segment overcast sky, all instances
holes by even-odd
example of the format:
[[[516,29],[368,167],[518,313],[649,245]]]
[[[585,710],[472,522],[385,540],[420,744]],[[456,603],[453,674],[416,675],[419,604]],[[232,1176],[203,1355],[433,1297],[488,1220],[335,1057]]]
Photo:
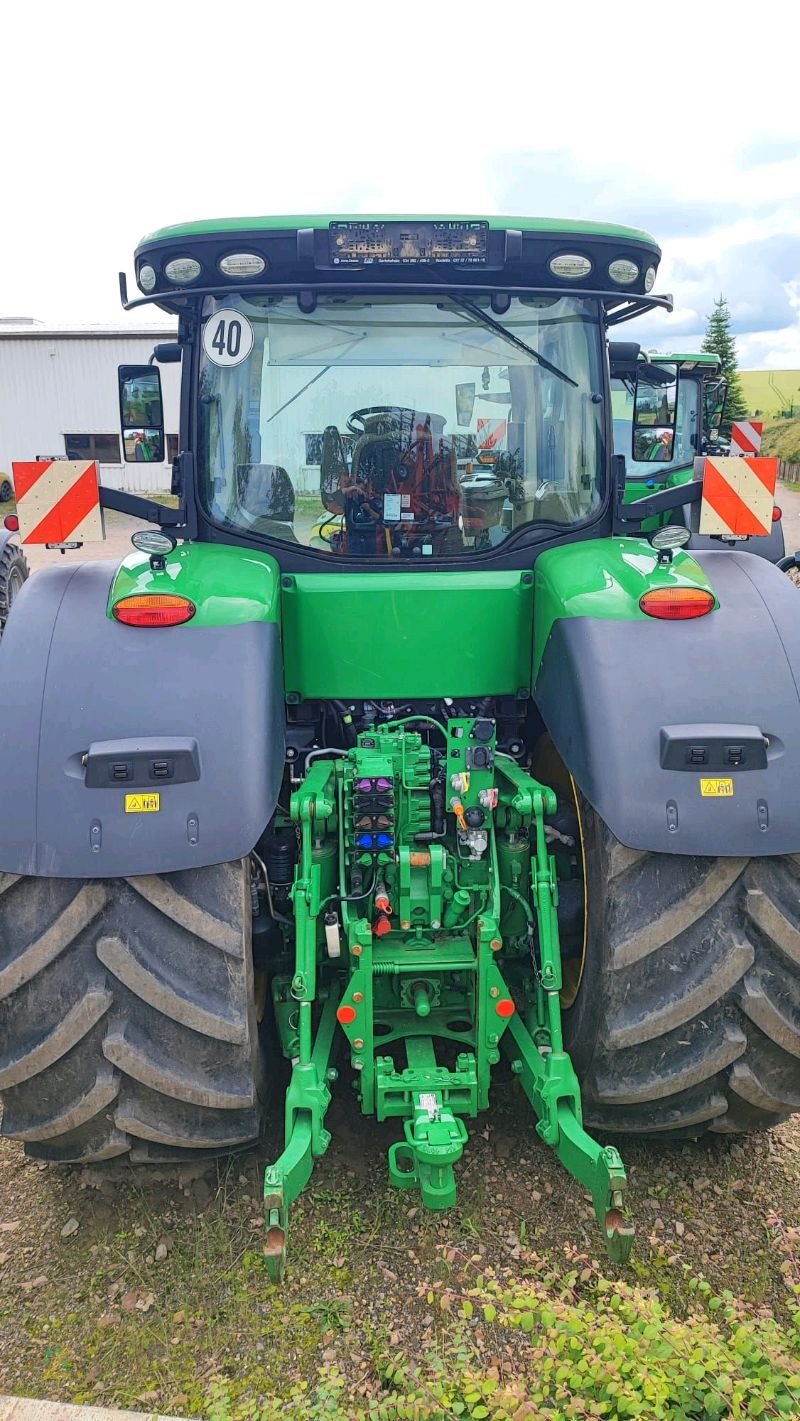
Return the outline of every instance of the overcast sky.
[[[285,0],[162,0],[158,3],[30,2],[5,7],[0,26],[3,140],[0,149],[0,317],[33,316],[46,321],[111,321],[118,317],[117,273],[147,230],[191,218],[279,212],[515,213],[626,222],[653,232],[665,251],[657,289],[675,294],[675,314],[650,318],[636,333],[649,345],[687,349],[697,343],[716,294],[729,297],[742,367],[800,367],[800,9],[792,0],[740,7],[711,0],[656,4],[638,0],[488,2]]]

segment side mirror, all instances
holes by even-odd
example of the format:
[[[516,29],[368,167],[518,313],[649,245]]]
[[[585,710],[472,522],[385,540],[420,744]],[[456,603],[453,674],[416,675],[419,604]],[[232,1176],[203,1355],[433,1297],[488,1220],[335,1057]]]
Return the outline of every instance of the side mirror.
[[[705,420],[706,428],[709,432],[709,438],[714,438],[710,431],[718,431],[723,421],[728,385],[727,380],[722,379],[707,382],[705,386]]]
[[[632,429],[632,456],[635,461],[669,462],[673,457],[676,425],[678,380],[676,366],[654,366],[648,362],[645,370],[637,372]]]
[[[164,421],[160,371],[153,365],[125,365],[118,368],[120,416],[125,460],[129,462],[163,462],[165,456]]]

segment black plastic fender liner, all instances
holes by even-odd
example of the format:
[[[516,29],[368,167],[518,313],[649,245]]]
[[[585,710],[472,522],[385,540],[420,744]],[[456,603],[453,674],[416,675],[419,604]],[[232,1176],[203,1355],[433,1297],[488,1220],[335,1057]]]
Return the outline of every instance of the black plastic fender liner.
[[[785,554],[785,539],[782,518],[772,523],[770,533],[766,536],[750,537],[747,541],[740,544],[737,550],[764,558],[773,563],[777,563]],[[686,549],[693,554],[703,551],[718,551],[728,546],[721,543],[719,539],[693,532]]]
[[[624,846],[645,851],[695,855],[758,856],[800,852],[800,606],[793,582],[765,559],[725,550],[694,554],[707,571],[721,604],[713,614],[683,622],[562,618],[554,623],[534,688],[535,700],[554,743],[585,796]],[[705,727],[714,768],[692,764],[678,770],[662,767],[662,728]],[[766,768],[719,767],[717,752],[737,747],[730,730],[758,727],[769,740]],[[733,780],[733,796],[703,796],[700,779],[720,776]]]
[[[152,629],[125,627],[107,617],[107,599],[115,564],[111,561],[44,570],[22,587],[0,646],[0,872],[59,877],[106,877],[171,872],[237,859],[251,850],[275,808],[284,764],[284,711],[279,625],[260,621],[231,626]],[[82,757],[101,742],[104,753],[119,741],[121,763],[130,765],[131,780],[88,789]],[[151,779],[151,760],[170,759],[170,752],[189,746],[200,774],[186,779],[178,768],[173,780]],[[126,794],[159,795],[159,808],[153,812],[126,812]]]

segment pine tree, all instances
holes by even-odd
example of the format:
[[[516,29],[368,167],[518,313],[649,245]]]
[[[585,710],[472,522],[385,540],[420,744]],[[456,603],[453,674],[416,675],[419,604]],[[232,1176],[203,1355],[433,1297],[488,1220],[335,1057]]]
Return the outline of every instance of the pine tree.
[[[746,418],[749,412],[739,376],[735,339],[731,331],[731,316],[726,298],[721,294],[714,304],[714,310],[707,320],[707,329],[702,345],[703,351],[716,353],[720,359],[720,375],[728,381],[724,422],[719,433],[723,439],[729,438],[732,421]]]

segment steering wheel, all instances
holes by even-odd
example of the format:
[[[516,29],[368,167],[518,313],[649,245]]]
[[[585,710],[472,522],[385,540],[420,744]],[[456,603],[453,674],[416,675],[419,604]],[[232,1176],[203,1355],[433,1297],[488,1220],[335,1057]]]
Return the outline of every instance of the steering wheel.
[[[348,430],[355,435],[360,435],[366,433],[390,433],[401,432],[402,424],[402,415],[396,406],[387,406],[365,407],[354,412],[350,415],[346,422]],[[388,424],[384,427],[380,427],[380,421],[385,419]]]

